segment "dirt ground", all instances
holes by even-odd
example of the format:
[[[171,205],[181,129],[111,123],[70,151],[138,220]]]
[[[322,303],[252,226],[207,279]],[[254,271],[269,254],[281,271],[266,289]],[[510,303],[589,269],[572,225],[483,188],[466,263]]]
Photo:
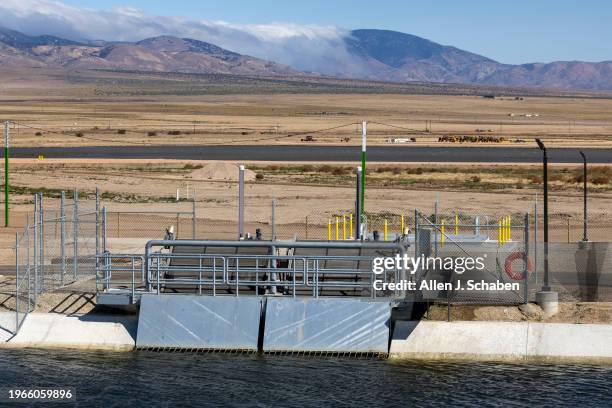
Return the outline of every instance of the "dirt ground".
[[[527,314],[522,311],[518,306],[490,306],[468,305],[451,305],[451,321],[535,321],[553,323],[571,323],[582,324],[589,323],[608,324],[612,323],[612,302],[559,302],[559,312],[553,316],[545,317],[538,305],[532,305],[536,312]],[[437,321],[448,321],[448,309],[446,305],[431,305],[423,319]]]
[[[359,83],[344,84],[342,89],[322,87],[315,84],[290,92],[281,92],[282,85],[274,83],[256,89],[246,88],[238,81],[223,82],[221,89],[208,82],[201,88],[197,88],[199,77],[180,77],[163,80],[144,74],[113,74],[101,72],[78,72],[61,75],[45,74],[41,72],[12,72],[0,69],[0,102],[0,119],[19,122],[11,132],[13,146],[61,146],[147,144],[300,144],[307,134],[315,138],[314,144],[360,144],[361,121],[368,121],[368,143],[387,144],[389,138],[416,138],[414,145],[445,145],[437,141],[440,136],[489,136],[506,138],[506,142],[492,144],[506,147],[531,145],[534,137],[546,139],[548,147],[612,147],[612,100],[605,95],[560,95],[537,96],[526,90],[522,96],[515,90],[497,90],[497,98],[484,98],[485,88],[475,95],[410,94],[411,90],[389,84],[374,84],[369,94],[360,92]],[[183,92],[191,85],[196,93]]]

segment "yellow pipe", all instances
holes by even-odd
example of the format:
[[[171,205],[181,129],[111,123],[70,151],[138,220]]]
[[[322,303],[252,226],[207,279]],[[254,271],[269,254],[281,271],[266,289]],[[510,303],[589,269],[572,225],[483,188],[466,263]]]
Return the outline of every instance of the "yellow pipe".
[[[335,217],[335,239],[336,241],[339,240],[339,217]]]
[[[442,247],[444,246],[445,240],[445,221],[443,220],[441,220],[441,225],[440,230],[441,234],[440,241]]]
[[[455,235],[458,235],[459,229],[459,221],[458,212],[456,209],[455,216]]]
[[[353,214],[349,214],[349,236],[352,237],[353,231]]]
[[[387,241],[388,239],[388,222],[386,218],[384,221],[384,240]]]
[[[331,241],[332,236],[331,227],[331,220],[328,220],[328,228],[327,237],[328,241]]]
[[[404,215],[400,215],[400,235],[403,235],[404,233],[405,224],[404,219]]]
[[[346,215],[343,214],[342,219],[343,217],[342,225],[343,223],[343,232],[342,239],[345,240],[347,239],[347,230]]]

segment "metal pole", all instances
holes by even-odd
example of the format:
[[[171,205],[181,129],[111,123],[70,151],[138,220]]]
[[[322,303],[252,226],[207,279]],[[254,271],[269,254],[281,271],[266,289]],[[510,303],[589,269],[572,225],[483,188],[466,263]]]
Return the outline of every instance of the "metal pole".
[[[96,257],[95,266],[97,271],[98,261],[99,261],[97,256],[99,253],[99,234],[100,228],[99,230],[100,214],[100,200],[99,189],[100,188],[96,187],[95,192],[95,249]]]
[[[529,255],[529,214],[527,213],[524,218],[524,239],[525,243],[524,254],[524,267],[523,272],[524,276],[524,303],[527,304],[529,300],[529,291],[528,287],[529,273],[528,263]]]
[[[271,219],[271,226],[272,230],[271,232],[273,242],[276,239],[276,200],[274,197],[272,200]]]
[[[534,207],[534,274],[535,282],[538,283],[538,223],[539,221],[538,210],[537,193],[536,195]]]
[[[103,207],[102,212],[102,238],[103,252],[106,253],[107,249],[107,211],[106,207]]]
[[[549,270],[548,248],[549,244],[548,211],[548,160],[546,148],[540,139],[536,139],[537,144],[543,153],[543,172],[544,194],[544,281],[542,291],[546,292],[550,291]]]
[[[415,259],[418,259],[419,255],[419,248],[418,250],[419,245],[418,241],[419,237],[418,238],[419,220],[419,210],[415,208],[414,215],[414,239],[415,255]]]
[[[366,183],[365,185],[366,167],[366,154],[367,132],[367,122],[363,121],[362,124],[362,139],[361,162],[361,170],[362,168],[361,177],[361,198],[360,196],[361,211],[360,216],[364,217],[365,213],[365,189]]]
[[[581,151],[579,152],[583,159],[583,241],[588,241],[587,229],[588,227],[587,201],[587,194],[588,190],[587,185],[587,159],[585,154]]]
[[[356,240],[362,239],[361,230],[361,187],[362,167],[358,166],[356,170],[356,199],[355,203],[356,207],[355,212],[356,216],[355,223],[355,230],[354,235]]]
[[[73,195],[73,272],[75,281],[77,279],[78,271],[78,190],[74,188]]]
[[[19,326],[19,242],[18,233],[15,233],[15,290],[16,288],[15,297],[15,303],[16,320],[15,333],[17,333]]]
[[[434,256],[437,257],[438,253],[438,201],[438,197],[436,194],[436,200],[434,204]]]
[[[39,195],[39,218],[40,216],[39,225],[39,235],[40,233],[39,242],[39,248],[40,254],[39,258],[40,272],[39,277],[41,281],[40,288],[41,291],[44,290],[44,245],[45,245],[44,240],[44,216],[43,199],[43,195],[41,192]]]
[[[196,239],[196,205],[195,190],[193,191],[192,204],[192,239]]]
[[[9,192],[10,188],[9,181],[9,130],[10,122],[6,121],[4,124],[4,154],[5,176],[5,183],[4,188],[5,198],[5,227],[9,227]]]
[[[61,269],[61,285],[64,286],[64,275],[66,272],[66,267],[65,244],[65,193],[66,192],[62,191],[60,201],[60,240],[61,242],[60,247]]]
[[[33,249],[33,256],[34,278],[34,294],[35,304],[37,303],[38,289],[38,251],[37,240],[39,239],[38,232],[38,225],[39,221],[38,212],[38,194],[34,194],[34,216]]]
[[[239,226],[239,239],[244,239],[244,176],[245,166],[240,164],[239,169]]]

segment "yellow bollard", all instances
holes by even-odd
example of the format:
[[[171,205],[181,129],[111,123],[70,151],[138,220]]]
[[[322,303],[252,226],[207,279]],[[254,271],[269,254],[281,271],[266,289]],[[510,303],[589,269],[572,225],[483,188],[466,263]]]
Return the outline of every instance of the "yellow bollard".
[[[388,222],[386,218],[384,221],[384,241],[387,241],[388,239]]]
[[[440,241],[441,247],[443,247],[445,242],[445,221],[443,220],[441,220],[440,235]]]
[[[328,241],[331,241],[332,237],[331,226],[331,220],[328,220],[328,230],[327,237]]]
[[[506,215],[505,220],[505,230],[504,243],[507,243],[508,241],[509,236],[508,231],[508,218]]]
[[[400,215],[400,235],[403,235],[404,233],[405,224],[404,219],[404,215]]]
[[[508,216],[507,229],[508,227],[507,241],[511,241],[512,239],[512,232],[511,223],[512,221],[511,216]]]
[[[456,209],[455,214],[455,233],[456,237],[458,235],[459,227],[459,221],[458,212]]]
[[[339,217],[336,217],[335,220],[335,239],[336,241],[339,240]]]
[[[349,235],[352,239],[353,235],[353,214],[349,214]]]
[[[347,230],[346,215],[343,214],[342,218],[343,218],[342,222],[343,226],[343,230],[342,239],[345,240],[347,239]]]
[[[498,245],[503,245],[503,235],[502,222],[501,218],[498,222]]]

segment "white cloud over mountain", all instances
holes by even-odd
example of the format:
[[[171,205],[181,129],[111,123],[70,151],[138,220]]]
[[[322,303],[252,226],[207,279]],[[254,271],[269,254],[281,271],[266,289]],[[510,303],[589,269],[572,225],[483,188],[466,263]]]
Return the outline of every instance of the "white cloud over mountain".
[[[164,35],[187,37],[209,42],[232,51],[282,63],[307,71],[317,71],[322,67],[330,67],[335,63],[345,66],[352,58],[345,48],[344,38],[349,35],[348,31],[334,26],[302,25],[283,23],[275,23],[260,25],[234,24],[226,22],[188,19],[181,17],[173,17],[153,15],[131,7],[120,7],[110,11],[105,11],[74,7],[55,0],[3,0],[0,4],[0,20],[3,26],[32,35],[50,34],[69,39],[78,40],[136,41],[155,36]]]

